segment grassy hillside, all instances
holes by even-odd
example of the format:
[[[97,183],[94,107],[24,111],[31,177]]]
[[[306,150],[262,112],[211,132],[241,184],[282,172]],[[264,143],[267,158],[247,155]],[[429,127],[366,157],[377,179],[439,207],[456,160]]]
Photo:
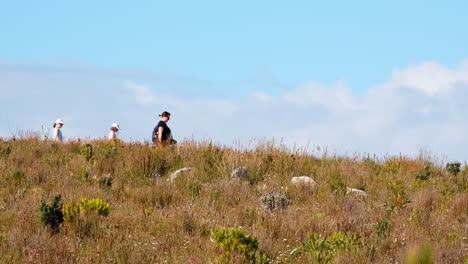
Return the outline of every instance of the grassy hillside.
[[[193,142],[185,142],[176,147],[158,148],[142,144],[96,141],[86,143],[75,141],[61,145],[32,138],[0,140],[0,263],[283,263],[431,263],[467,263],[468,210],[467,181],[468,169],[448,170],[426,160],[398,157],[381,160],[359,157],[318,157],[265,144],[253,150],[240,150]],[[290,178],[303,175],[309,176],[316,181],[317,185],[293,185]],[[231,179],[231,171],[239,167],[247,167],[248,179]],[[171,181],[169,175],[182,167],[193,167]],[[366,191],[366,197],[346,192],[348,186]],[[61,211],[66,219],[54,229],[51,218],[60,216]],[[55,194],[61,195],[54,212],[50,206]],[[82,198],[103,200],[83,201]],[[41,199],[45,203],[41,212]],[[109,206],[106,217],[106,202]]]

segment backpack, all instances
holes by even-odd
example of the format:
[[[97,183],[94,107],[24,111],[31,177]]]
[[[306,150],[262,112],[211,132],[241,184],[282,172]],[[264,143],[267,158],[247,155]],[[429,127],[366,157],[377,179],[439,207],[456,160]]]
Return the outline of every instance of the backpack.
[[[156,143],[159,136],[158,134],[159,126],[160,125],[156,125],[156,126],[153,131],[152,136],[152,142],[155,143]]]

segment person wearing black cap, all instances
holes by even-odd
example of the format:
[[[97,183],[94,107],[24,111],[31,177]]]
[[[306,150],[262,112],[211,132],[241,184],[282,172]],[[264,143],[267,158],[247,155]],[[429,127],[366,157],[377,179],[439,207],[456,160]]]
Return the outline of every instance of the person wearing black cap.
[[[163,113],[159,115],[161,119],[154,129],[153,131],[152,138],[153,143],[158,144],[175,144],[176,142],[172,137],[171,130],[166,124],[170,119],[171,114],[169,112],[165,111]]]

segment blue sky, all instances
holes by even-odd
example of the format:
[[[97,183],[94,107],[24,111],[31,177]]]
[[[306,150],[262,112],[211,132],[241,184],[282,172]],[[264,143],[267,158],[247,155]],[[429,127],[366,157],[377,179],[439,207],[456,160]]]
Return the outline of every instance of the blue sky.
[[[275,131],[279,119],[287,119],[284,125],[297,133],[298,143],[311,140],[317,144],[330,144],[360,152],[397,153],[401,150],[414,153],[427,144],[435,144],[431,138],[417,140],[410,147],[381,143],[376,136],[374,145],[365,142],[361,133],[340,141],[340,133],[328,137],[326,131],[342,128],[340,124],[353,118],[343,116],[346,111],[371,119],[354,121],[366,124],[366,132],[395,126],[402,131],[400,142],[413,142],[412,123],[416,130],[428,125],[438,128],[455,126],[464,120],[443,117],[448,109],[462,115],[467,109],[444,104],[443,93],[458,97],[465,88],[465,65],[468,54],[468,1],[172,1],[1,1],[0,6],[0,90],[3,94],[1,121],[5,124],[0,131],[0,136],[9,136],[11,128],[34,129],[55,119],[58,115],[76,120],[75,126],[69,124],[69,135],[94,137],[100,135],[100,123],[108,121],[103,113],[115,113],[111,120],[121,120],[136,127],[132,111],[145,123],[143,131],[129,129],[122,137],[143,139],[153,125],[155,112],[168,108],[179,110],[180,119],[172,124],[181,129],[180,136],[214,137],[223,142],[235,140],[237,135],[248,138],[283,136]],[[377,126],[373,117],[374,110],[369,101],[379,101],[384,107],[393,108],[392,96],[402,100],[396,112],[409,107],[410,98],[420,102],[419,112],[430,113],[425,117],[415,116],[406,121],[405,113],[392,117],[393,123]],[[238,126],[227,124],[229,131],[195,127],[191,113],[203,114],[209,111],[219,114],[213,123],[231,122],[235,124],[246,121],[239,117],[247,108],[265,123],[247,120],[249,133],[230,132]],[[89,101],[89,114],[96,118],[90,129],[79,104],[54,103],[55,94],[60,94],[64,101],[78,98]],[[455,147],[444,147],[442,142],[429,148],[454,156],[468,155]],[[465,127],[456,126],[455,131],[464,131]],[[427,97],[422,97],[414,92],[422,92]],[[389,87],[394,90],[386,98]],[[35,116],[27,115],[34,108]],[[442,133],[436,129],[434,136]],[[335,106],[337,100],[343,104]]]
[[[331,83],[337,79],[344,80],[357,92],[363,92],[370,86],[386,80],[392,69],[432,59],[452,67],[467,55],[468,37],[466,30],[468,23],[468,3],[464,1],[234,1],[81,1],[73,3],[69,1],[4,1],[0,9],[0,30],[3,39],[0,44],[0,56],[4,59],[22,63],[55,64],[78,62],[110,68],[137,69],[158,72],[174,72],[198,79],[234,83],[221,93],[228,95],[247,92],[251,89],[273,90],[273,87],[263,87],[261,82],[248,85],[245,81],[259,76],[276,79],[286,87],[292,87],[313,79],[325,83]]]

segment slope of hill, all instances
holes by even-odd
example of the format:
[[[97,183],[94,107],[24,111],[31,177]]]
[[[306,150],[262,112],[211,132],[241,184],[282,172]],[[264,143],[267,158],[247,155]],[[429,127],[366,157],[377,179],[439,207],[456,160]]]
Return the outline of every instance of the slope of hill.
[[[0,140],[0,263],[269,263],[410,263],[418,258],[436,263],[466,263],[468,228],[467,169],[457,170],[457,163],[446,168],[421,158],[390,157],[383,160],[363,157],[319,157],[266,143],[251,150],[242,150],[196,142],[185,142],[176,147],[159,148],[135,143],[92,141],[87,144],[76,140],[62,145],[33,138]],[[63,223],[51,224],[51,202],[55,194],[60,194],[60,202],[56,205],[64,214]],[[297,176],[309,176],[317,184],[292,184],[291,179]],[[246,175],[232,178],[231,172],[240,166],[247,169]],[[181,168],[191,168],[171,177],[172,173]],[[352,192],[349,188],[364,190],[365,194]],[[108,203],[108,216],[103,212]],[[45,206],[40,210],[42,199]]]

